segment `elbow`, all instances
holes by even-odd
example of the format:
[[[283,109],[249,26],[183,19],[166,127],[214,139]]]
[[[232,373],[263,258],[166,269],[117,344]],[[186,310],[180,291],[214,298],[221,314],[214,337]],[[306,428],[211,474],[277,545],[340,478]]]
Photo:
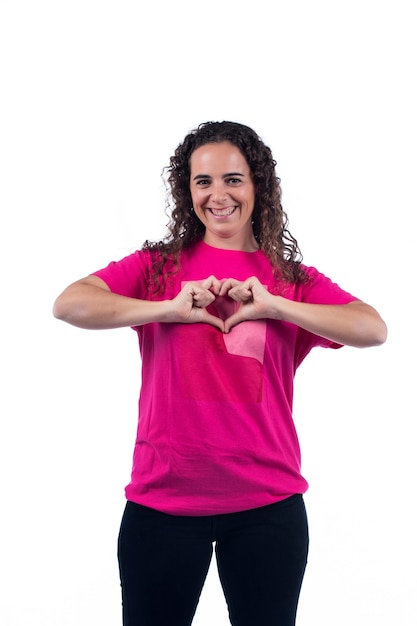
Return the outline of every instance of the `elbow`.
[[[363,341],[359,347],[376,347],[382,345],[386,342],[388,334],[387,327],[384,321],[382,319],[377,322],[373,324],[372,328],[368,328],[366,332],[363,333]]]
[[[359,314],[356,318],[353,325],[352,331],[356,338],[355,343],[350,344],[359,347],[376,347],[384,344],[387,339],[387,325],[379,314],[374,308],[360,301],[346,305]]]
[[[53,316],[57,319],[73,325],[79,325],[80,321],[86,313],[83,311],[81,306],[74,304],[74,302],[69,301],[69,299],[61,295],[55,301],[53,305],[52,312]]]
[[[70,323],[71,319],[73,316],[73,312],[62,297],[58,297],[53,304],[52,313],[55,318],[62,321]]]
[[[374,345],[377,346],[384,344],[386,342],[388,335],[388,331],[387,326],[383,320],[382,319],[376,330],[374,340],[375,338],[375,342]]]
[[[55,318],[62,321],[65,321],[66,317],[66,311],[64,306],[63,306],[60,298],[57,298],[53,304],[52,313]]]

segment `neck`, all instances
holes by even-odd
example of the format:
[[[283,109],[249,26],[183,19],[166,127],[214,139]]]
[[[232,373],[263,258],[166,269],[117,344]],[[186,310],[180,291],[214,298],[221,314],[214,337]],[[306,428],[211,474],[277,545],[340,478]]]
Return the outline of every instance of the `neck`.
[[[203,237],[203,241],[208,245],[215,248],[233,250],[247,252],[254,252],[259,250],[259,245],[255,238],[253,234],[250,238],[243,240],[240,238],[229,238],[213,237],[212,234],[206,232]]]

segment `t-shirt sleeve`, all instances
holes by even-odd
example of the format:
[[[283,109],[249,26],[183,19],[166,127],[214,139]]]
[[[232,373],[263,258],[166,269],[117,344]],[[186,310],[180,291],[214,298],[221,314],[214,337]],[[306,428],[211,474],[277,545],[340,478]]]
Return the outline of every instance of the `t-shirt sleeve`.
[[[112,261],[105,267],[92,273],[104,281],[112,292],[121,295],[141,299],[145,299],[149,298],[149,280],[151,261],[148,253],[141,251],[137,251],[117,261]]]
[[[305,270],[309,277],[309,281],[302,285],[302,296],[301,301],[316,304],[330,304],[335,305],[346,304],[359,299],[343,289],[336,283],[313,267],[304,267]]]
[[[303,302],[314,304],[343,305],[360,299],[342,288],[336,283],[313,267],[303,267],[309,278],[308,282],[301,285],[302,292],[297,299]],[[299,343],[302,347],[301,351],[305,355],[313,346],[318,346],[337,349],[343,345],[305,331],[299,328]]]

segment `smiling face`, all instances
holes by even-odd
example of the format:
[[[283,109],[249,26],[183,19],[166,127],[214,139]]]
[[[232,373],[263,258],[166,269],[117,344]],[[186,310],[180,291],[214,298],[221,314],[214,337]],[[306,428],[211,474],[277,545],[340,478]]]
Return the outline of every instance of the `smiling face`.
[[[255,201],[255,189],[247,161],[238,148],[229,142],[209,143],[196,149],[192,154],[190,160],[190,189],[195,213],[205,227],[204,241],[208,244],[220,248],[226,248],[247,251],[253,251],[259,248],[252,230],[252,217]]]

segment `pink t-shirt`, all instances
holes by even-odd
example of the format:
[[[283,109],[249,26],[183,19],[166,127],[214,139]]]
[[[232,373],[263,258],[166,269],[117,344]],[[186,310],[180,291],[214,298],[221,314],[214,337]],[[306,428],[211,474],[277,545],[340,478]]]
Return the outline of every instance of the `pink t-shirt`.
[[[293,382],[295,371],[312,348],[318,346],[335,348],[340,346],[289,323],[270,319],[242,322],[226,334],[207,324],[150,323],[134,329],[138,335],[142,364],[142,380],[139,402],[139,416],[131,479],[126,488],[126,499],[171,514],[196,516],[236,512],[270,504],[296,493],[304,493],[309,486],[300,471],[300,450],[292,416]],[[218,249],[201,242],[182,253],[180,272],[169,282],[163,296],[152,296],[149,291],[150,252],[138,251],[95,273],[116,293],[140,299],[171,299],[176,296],[185,282],[202,280],[213,274],[219,279],[234,278],[240,281],[254,275],[272,292],[276,286],[270,263],[262,251],[248,252]],[[326,304],[344,304],[356,299],[311,266],[305,268],[312,280],[306,284],[285,286],[284,297],[297,301]],[[216,300],[208,309],[216,315],[227,318],[238,304],[225,297]]]

